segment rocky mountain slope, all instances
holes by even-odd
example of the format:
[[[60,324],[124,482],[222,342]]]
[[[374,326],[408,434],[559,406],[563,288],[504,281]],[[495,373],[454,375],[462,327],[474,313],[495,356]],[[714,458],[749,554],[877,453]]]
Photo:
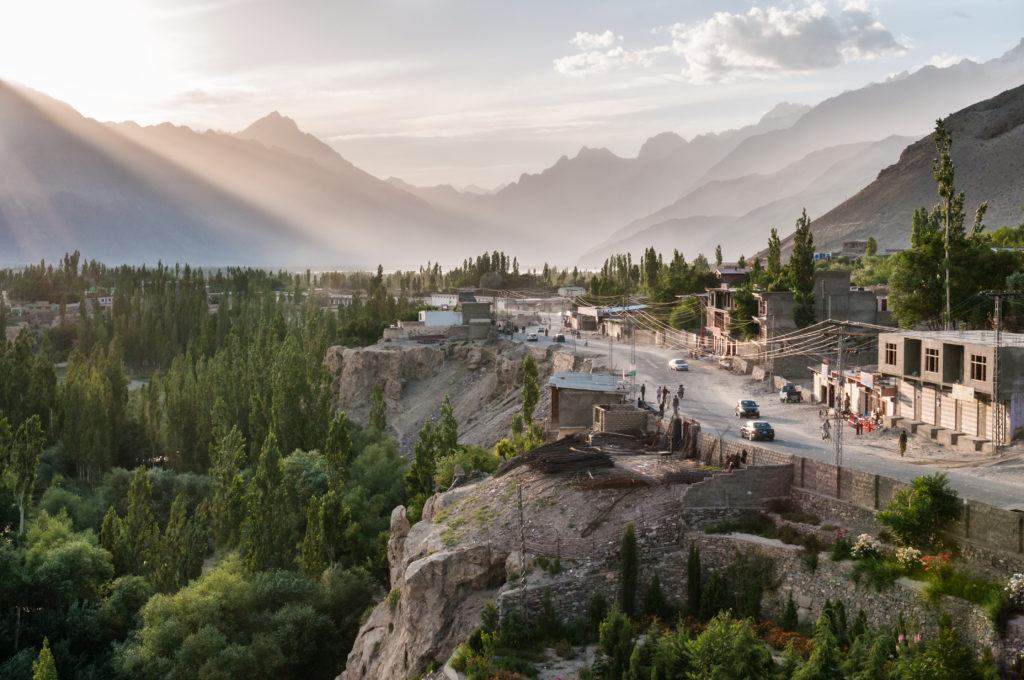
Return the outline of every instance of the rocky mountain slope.
[[[603,259],[612,253],[641,251],[651,245],[664,254],[678,248],[691,258],[700,253],[710,256],[719,244],[728,258],[735,258],[741,254],[750,255],[762,247],[772,226],[777,227],[781,233],[789,232],[804,206],[812,215],[829,209],[849,197],[877,174],[878,170],[894,162],[911,139],[900,137],[891,137],[878,142],[849,144],[817,151],[777,172],[765,175],[753,174],[731,180],[712,181],[694,190],[673,204],[616,232],[613,237],[590,251],[581,260],[586,266],[599,266]]]
[[[1000,57],[979,64],[969,60],[944,68],[926,66],[912,73],[901,74],[886,81],[842,93],[815,106],[788,128],[770,132],[746,140],[707,172],[702,181],[726,179],[753,172],[773,172],[823,146],[881,139],[891,135],[911,135],[916,137],[927,133],[936,119],[973,103],[993,96],[1024,81],[1024,39],[1018,45]]]
[[[983,200],[989,205],[985,223],[992,227],[1021,224],[1024,198],[1024,90],[1022,85],[950,115],[945,121],[953,140],[952,157],[956,167],[956,186],[966,193],[965,211],[970,217]],[[881,248],[903,248],[908,247],[912,212],[919,207],[930,207],[939,202],[931,167],[936,155],[933,136],[929,135],[910,146],[902,153],[897,163],[883,170],[876,179],[851,198],[813,221],[812,228],[817,250],[836,249],[844,240],[876,238]]]
[[[494,246],[493,239],[483,237],[479,223],[428,203],[358,169],[317,139],[298,130],[293,121],[273,114],[235,136],[209,131],[204,133],[168,124],[146,127],[130,124],[106,125],[82,116],[68,106],[40,94],[0,83],[0,251],[9,262],[54,258],[74,248],[108,261],[189,261],[195,264],[305,264],[374,266],[383,259],[393,266],[417,266],[428,259],[443,260],[446,254]]]

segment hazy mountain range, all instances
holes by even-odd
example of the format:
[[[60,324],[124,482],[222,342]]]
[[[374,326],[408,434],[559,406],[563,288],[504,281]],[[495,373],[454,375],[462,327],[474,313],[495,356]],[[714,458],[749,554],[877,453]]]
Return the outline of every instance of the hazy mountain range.
[[[952,114],[945,121],[953,140],[952,156],[956,169],[956,187],[966,195],[965,210],[970,224],[980,203],[988,203],[984,223],[991,228],[1024,223],[1024,84]],[[915,208],[934,206],[939,200],[932,172],[932,166],[936,153],[932,134],[906,148],[896,164],[884,169],[877,178],[854,196],[812,222],[815,245],[820,250],[837,250],[844,240],[865,240],[873,235],[882,249],[902,249],[909,245],[911,217]],[[790,239],[786,239],[782,245],[787,251]]]
[[[929,140],[910,143],[931,131],[935,119],[970,105],[950,121],[959,183],[968,190],[969,201],[989,200],[991,225],[1018,221],[1021,196],[1020,92],[985,100],[1024,81],[1024,42],[1001,57],[981,64],[965,61],[947,68],[927,67],[833,97],[813,107],[781,103],[750,126],[686,140],[669,131],[646,140],[635,158],[624,158],[602,148],[588,148],[498,189],[411,186],[398,178],[378,179],[354,166],[324,142],[300,130],[293,120],[274,112],[237,133],[199,131],[169,124],[144,127],[132,123],[106,124],[82,116],[67,105],[30,90],[0,84],[0,263],[52,259],[73,248],[104,261],[188,261],[200,264],[248,263],[281,265],[414,267],[430,260],[451,264],[479,250],[504,249],[524,262],[596,265],[611,252],[638,252],[650,245],[667,252],[677,248],[690,257],[721,244],[728,258],[760,250],[772,225],[786,236],[803,206],[814,217],[817,242],[829,247],[848,237],[876,236],[885,247],[905,246],[912,208],[934,203]]]

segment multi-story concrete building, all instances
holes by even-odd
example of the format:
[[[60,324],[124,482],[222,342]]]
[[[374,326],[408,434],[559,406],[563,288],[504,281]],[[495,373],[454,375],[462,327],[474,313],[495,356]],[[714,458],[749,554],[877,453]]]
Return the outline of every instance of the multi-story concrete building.
[[[887,305],[887,290],[881,293],[885,299],[880,301],[879,292],[871,287],[852,286],[850,280],[851,271],[846,270],[823,270],[815,273],[814,295],[816,320],[833,319],[839,321],[851,321],[883,325],[891,325],[891,317]],[[754,296],[758,305],[757,314],[752,319],[756,327],[756,341],[767,344],[769,339],[797,331],[793,315],[794,299],[791,291],[755,291]],[[707,289],[708,296],[706,326],[716,354],[736,354],[737,340],[730,335],[734,288],[723,286]]]
[[[959,445],[971,450],[990,448],[993,443],[1004,445],[1019,437],[1024,426],[1024,334],[1004,333],[998,348],[992,331],[905,331],[879,334],[878,365],[880,373],[898,378],[898,387],[894,411],[903,427],[946,444]]]

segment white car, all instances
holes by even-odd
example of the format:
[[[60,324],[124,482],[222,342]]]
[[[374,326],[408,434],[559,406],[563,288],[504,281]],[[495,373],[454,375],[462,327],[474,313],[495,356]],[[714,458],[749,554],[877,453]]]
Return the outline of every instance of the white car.
[[[688,371],[688,365],[686,361],[682,359],[673,359],[668,362],[668,366],[671,370],[678,371]]]
[[[538,341],[538,337],[536,333],[529,333],[527,336],[526,341],[529,342],[536,342]]]

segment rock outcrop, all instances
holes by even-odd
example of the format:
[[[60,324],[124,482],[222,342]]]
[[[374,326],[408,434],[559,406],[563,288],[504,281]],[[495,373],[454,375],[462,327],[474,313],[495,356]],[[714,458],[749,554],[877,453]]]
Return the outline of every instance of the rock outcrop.
[[[446,394],[451,400],[460,428],[460,442],[490,447],[509,432],[512,417],[521,407],[522,362],[528,352],[532,352],[538,363],[542,380],[553,371],[589,370],[593,362],[562,348],[533,348],[504,340],[487,342],[465,342],[442,345],[381,344],[359,349],[333,347],[329,349],[325,361],[332,380],[332,390],[336,406],[358,421],[367,422],[370,397],[375,384],[380,384],[388,410],[388,423],[403,451],[410,452],[424,421],[436,417]],[[535,417],[545,419],[549,405],[547,390],[543,390]]]

